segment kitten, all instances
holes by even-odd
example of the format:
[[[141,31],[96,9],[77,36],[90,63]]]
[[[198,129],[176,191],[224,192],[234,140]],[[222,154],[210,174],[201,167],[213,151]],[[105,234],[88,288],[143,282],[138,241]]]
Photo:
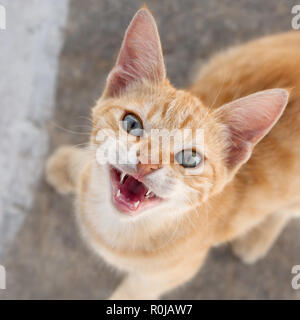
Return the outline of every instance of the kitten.
[[[76,196],[77,219],[82,235],[94,250],[103,257],[106,262],[127,274],[110,299],[155,299],[190,280],[200,268],[211,247],[227,242],[232,242],[234,251],[245,263],[252,263],[266,254],[288,221],[300,212],[300,55],[300,33],[294,32],[266,37],[231,49],[216,56],[202,68],[197,81],[188,90],[176,90],[167,79],[159,36],[154,18],[145,6],[137,12],[127,30],[116,64],[110,73],[103,93],[93,110],[93,126],[89,150],[78,149],[70,146],[63,146],[50,157],[47,164],[47,181],[62,193],[74,192]],[[191,148],[184,151],[173,142],[173,149],[166,150],[149,138],[151,129],[167,130],[171,132],[175,130],[190,129],[193,135],[188,137]],[[194,145],[194,134],[199,128],[204,135],[204,145]],[[106,164],[99,161],[98,152],[105,149],[111,156]],[[152,163],[148,157],[154,153],[160,157],[158,163]],[[120,159],[130,153],[126,161],[112,161],[116,153]],[[118,143],[122,144],[126,140],[128,144],[125,150],[116,148]],[[161,160],[169,155],[169,163]],[[289,99],[289,90],[283,88],[293,88]]]

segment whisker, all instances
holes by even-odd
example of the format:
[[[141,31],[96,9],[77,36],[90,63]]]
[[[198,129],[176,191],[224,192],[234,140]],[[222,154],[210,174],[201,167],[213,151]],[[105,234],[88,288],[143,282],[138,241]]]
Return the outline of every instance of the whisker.
[[[89,132],[77,132],[63,127],[52,121],[51,120],[51,124],[55,127],[65,132],[72,134],[83,135],[90,136],[91,133]]]

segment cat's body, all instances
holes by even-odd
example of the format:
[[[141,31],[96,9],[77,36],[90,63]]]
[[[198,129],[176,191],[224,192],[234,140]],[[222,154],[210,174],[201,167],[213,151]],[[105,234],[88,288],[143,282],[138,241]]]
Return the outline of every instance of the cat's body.
[[[215,57],[203,68],[197,81],[186,91],[177,91],[164,79],[158,84],[144,83],[142,87],[133,85],[129,90],[116,95],[116,85],[124,85],[124,81],[115,83],[114,74],[110,76],[104,95],[99,101],[93,112],[95,124],[91,141],[93,146],[97,145],[96,136],[99,127],[108,126],[114,127],[113,122],[130,106],[137,104],[129,110],[137,112],[145,123],[149,121],[152,127],[160,128],[197,127],[197,118],[199,127],[204,128],[204,136],[207,142],[206,169],[201,174],[202,180],[183,176],[180,181],[194,189],[200,184],[198,192],[189,194],[189,201],[180,194],[185,192],[165,194],[154,186],[154,191],[163,198],[176,200],[168,200],[134,217],[123,216],[111,202],[109,169],[96,163],[95,150],[86,151],[65,146],[56,152],[48,162],[48,181],[62,192],[75,191],[77,198],[77,219],[84,238],[106,261],[118,269],[129,273],[111,298],[154,298],[186,282],[198,271],[210,248],[225,242],[233,241],[234,251],[246,262],[253,262],[265,254],[287,222],[300,212],[300,55],[300,33],[294,32],[265,38],[229,50]],[[279,121],[269,133],[261,126],[265,125],[269,130],[281,115],[287,100],[286,91],[269,91],[261,102],[257,97],[253,100],[262,105],[270,98],[280,109],[275,115],[267,114],[266,119],[274,117],[271,123],[249,128],[244,138],[254,144],[267,134],[256,146],[250,159],[248,144],[235,146],[242,156],[238,157],[220,138],[223,134],[222,115],[215,116],[214,112],[226,103],[259,91],[274,88],[291,88],[290,98],[286,109]],[[146,186],[153,184],[150,177],[163,169],[151,168],[149,177],[144,175]],[[138,24],[137,19],[149,19],[146,9],[141,9],[139,17],[131,24],[131,28]],[[122,111],[102,112],[113,109],[115,105],[123,105]],[[232,153],[225,166],[223,156],[224,152]],[[264,130],[257,139],[251,138],[260,130]],[[160,67],[155,77],[160,77],[164,70]],[[129,174],[134,175],[134,170],[122,167]],[[124,56],[120,55],[117,63],[124,62]],[[243,120],[251,119],[253,110]],[[142,20],[141,29],[149,22]],[[135,32],[129,29],[127,37]],[[163,178],[156,176],[156,181]]]
[[[241,234],[245,230],[250,229],[252,224],[256,224],[267,216],[281,212],[283,216],[289,216],[300,215],[300,93],[300,67],[300,58],[297,53],[300,48],[300,35],[297,31],[262,38],[228,50],[213,58],[201,71],[199,79],[190,87],[190,92],[200,97],[206,104],[217,108],[225,103],[262,90],[276,87],[291,88],[288,105],[280,119],[273,129],[263,139],[255,148],[250,159],[239,171],[233,180],[219,196],[218,204],[223,203],[222,196],[229,202],[226,210],[220,208],[216,209],[224,212],[224,221],[228,221],[228,232],[221,227],[220,238],[222,242]],[[265,243],[261,245],[262,252],[257,252],[255,248],[245,247],[245,252],[239,252],[246,261],[253,262],[262,255],[266,253],[268,242],[266,238]],[[267,221],[265,225],[261,225],[260,230],[267,238],[268,230]],[[253,238],[253,242],[261,240]],[[282,219],[278,218],[278,225]],[[237,243],[236,248],[240,247]],[[229,235],[229,239],[225,238]]]

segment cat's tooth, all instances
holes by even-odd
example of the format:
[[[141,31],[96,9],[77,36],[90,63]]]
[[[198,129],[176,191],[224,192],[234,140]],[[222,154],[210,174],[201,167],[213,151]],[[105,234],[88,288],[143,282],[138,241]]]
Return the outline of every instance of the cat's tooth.
[[[120,195],[120,188],[117,192],[117,197],[121,196]]]
[[[126,175],[126,174],[127,173],[123,172],[122,171],[120,179],[120,183],[123,184],[124,179]]]
[[[140,201],[138,201],[134,203],[134,207],[137,208],[140,203]]]
[[[148,190],[145,196],[147,198],[153,197],[155,194],[150,190]]]

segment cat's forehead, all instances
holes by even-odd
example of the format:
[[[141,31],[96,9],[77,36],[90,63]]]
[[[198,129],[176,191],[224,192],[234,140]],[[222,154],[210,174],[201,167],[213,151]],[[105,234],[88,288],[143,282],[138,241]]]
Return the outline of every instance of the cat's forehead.
[[[187,92],[182,90],[177,90],[168,86],[167,87],[151,88],[144,88],[130,91],[118,97],[111,99],[100,99],[93,111],[93,116],[96,122],[102,119],[101,123],[112,116],[117,120],[121,120],[125,112],[133,113],[137,115],[142,121],[145,129],[166,129],[170,130],[187,128],[194,129],[198,129],[202,127],[208,114],[207,109],[198,98]]]
[[[147,122],[151,127],[173,129],[180,129],[188,127],[194,129],[198,127],[206,113],[206,109],[198,98],[181,90],[177,90],[171,94],[164,94],[154,95],[150,98],[145,97],[140,110],[146,124]]]

